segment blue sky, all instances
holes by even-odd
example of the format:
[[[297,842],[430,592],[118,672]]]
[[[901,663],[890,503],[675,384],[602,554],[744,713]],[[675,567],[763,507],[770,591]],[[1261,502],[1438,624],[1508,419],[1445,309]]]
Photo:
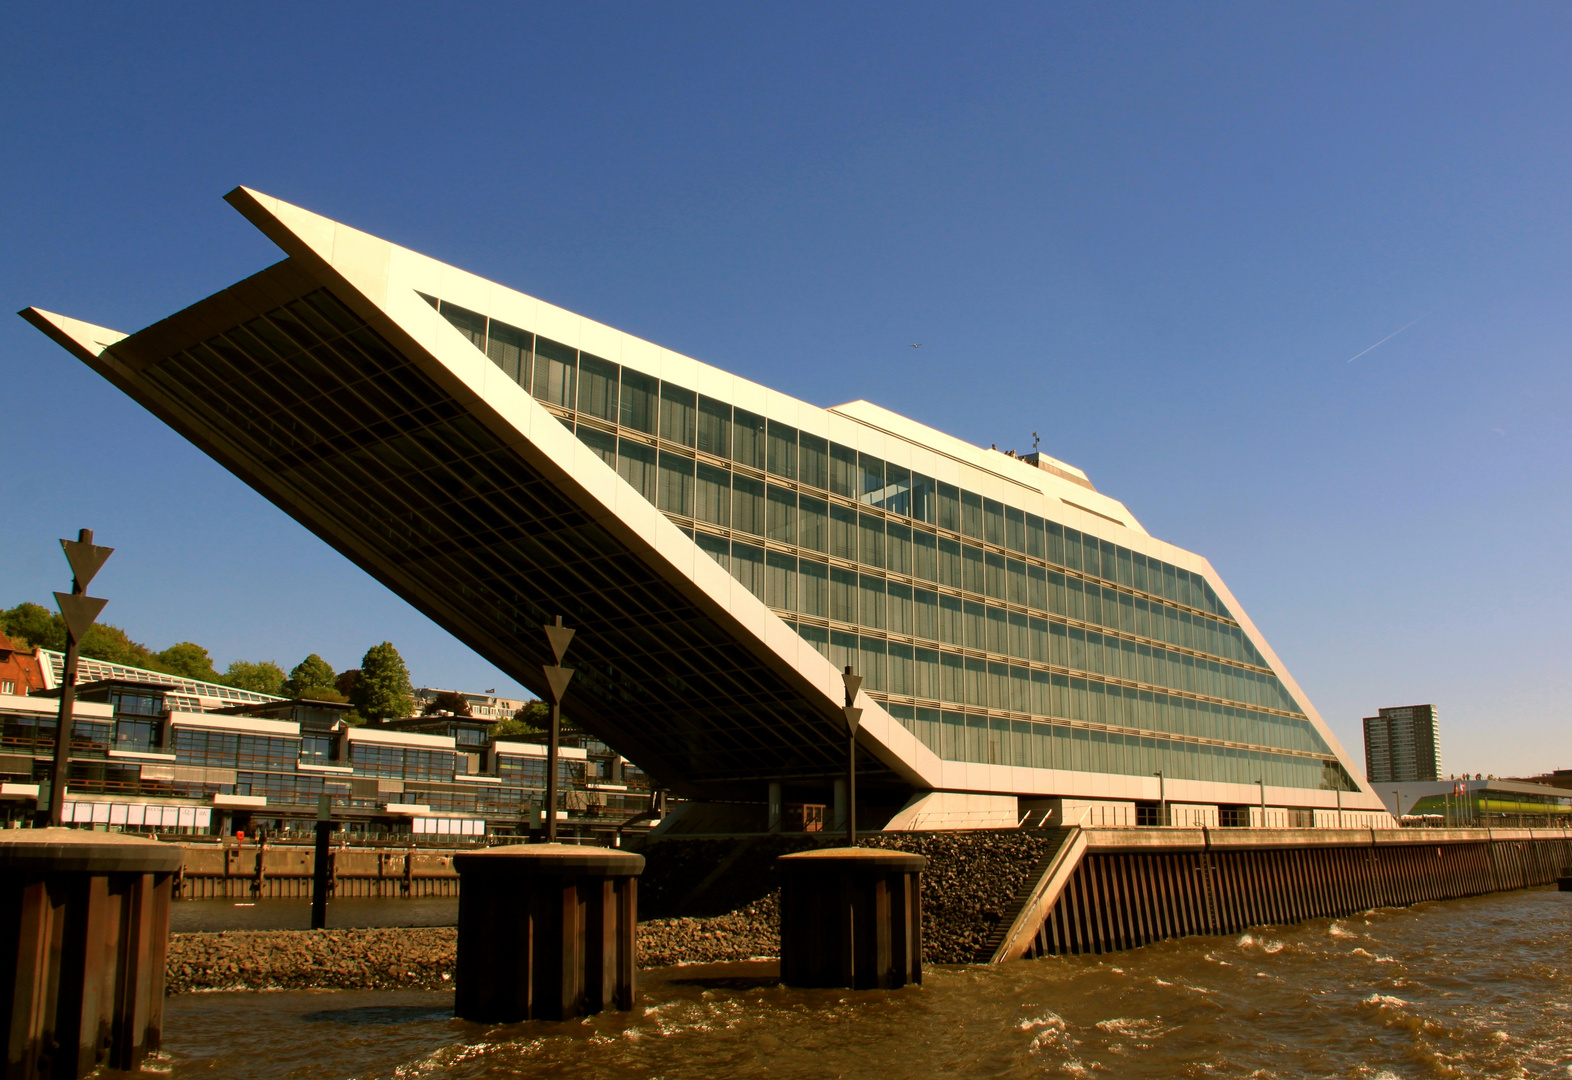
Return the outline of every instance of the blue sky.
[[[1509,774],[1572,766],[1569,587],[1572,222],[1572,13],[1558,6],[1397,5],[478,5],[28,6],[8,12],[0,146],[0,288],[12,310],[33,304],[132,332],[280,257],[219,196],[241,182],[822,405],[864,397],[981,444],[1042,448],[1081,467],[1158,536],[1209,557],[1357,760],[1358,718],[1385,704],[1437,703],[1447,769]],[[385,637],[401,648],[417,682],[477,689],[514,685],[18,319],[0,323],[2,604],[44,599],[68,579],[55,539],[87,524],[118,551],[94,587],[112,601],[104,616],[155,649],[188,638],[216,656],[293,662],[316,650],[341,669]]]

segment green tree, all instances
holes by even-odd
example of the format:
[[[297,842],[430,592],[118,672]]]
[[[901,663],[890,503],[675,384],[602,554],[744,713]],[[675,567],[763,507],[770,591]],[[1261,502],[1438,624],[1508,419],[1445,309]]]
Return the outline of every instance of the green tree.
[[[270,661],[252,662],[237,660],[231,663],[225,673],[223,681],[233,687],[263,694],[282,695],[285,681],[285,674],[280,666]]]
[[[544,734],[549,720],[549,712],[543,711],[543,703],[537,701],[527,703],[515,712],[511,718],[500,722],[493,727],[492,733],[495,738],[527,738]]]
[[[65,626],[63,618],[58,613],[36,603],[23,602],[10,609],[0,611],[0,629],[19,647],[40,647],[59,650],[65,647]]]
[[[442,691],[433,699],[426,703],[422,714],[427,716],[445,713],[458,717],[469,717],[473,715],[471,707],[467,699],[462,694],[452,691]]]
[[[544,735],[549,731],[550,707],[546,702],[537,700],[528,702],[515,712],[509,720],[500,722],[492,728],[492,736],[502,738],[525,738]],[[564,734],[578,734],[580,730],[566,715],[559,717],[559,731]]]
[[[363,658],[360,671],[348,699],[358,713],[370,719],[381,720],[406,717],[412,714],[414,706],[411,685],[406,665],[395,647],[388,641],[370,648]]]
[[[336,687],[337,676],[332,667],[316,653],[312,653],[292,669],[285,684],[285,691],[292,696],[326,700],[323,694],[330,694],[342,699],[342,694]]]
[[[57,612],[35,603],[25,602],[0,613],[0,629],[17,645],[24,648],[39,647],[56,650],[64,650],[66,633],[63,617]],[[165,670],[164,666],[157,663],[151,651],[133,640],[120,628],[109,624],[94,623],[80,644],[82,655],[119,664]]]
[[[80,645],[82,655],[113,663],[164,671],[169,670],[168,666],[159,663],[152,652],[145,646],[130,639],[123,629],[109,624],[95,623],[88,631]]]
[[[171,674],[198,681],[221,682],[220,677],[213,667],[211,657],[206,649],[192,642],[180,642],[165,649],[155,655],[155,659]]]

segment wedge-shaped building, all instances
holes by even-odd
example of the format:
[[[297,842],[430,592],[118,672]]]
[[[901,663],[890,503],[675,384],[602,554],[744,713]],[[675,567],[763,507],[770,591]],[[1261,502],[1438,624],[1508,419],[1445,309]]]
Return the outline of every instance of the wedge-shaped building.
[[[577,630],[568,713],[682,797],[748,811],[773,791],[788,803],[828,804],[844,755],[841,669],[863,675],[860,790],[871,823],[918,828],[1048,821],[1249,821],[1256,812],[1304,826],[1381,806],[1277,657],[1206,560],[1151,537],[1129,511],[1066,463],[981,449],[863,401],[822,409],[243,187],[227,199],[286,253],[286,259],[132,336],[31,308],[23,316],[316,534],[519,681],[539,693],[549,655],[540,627],[558,613]]]

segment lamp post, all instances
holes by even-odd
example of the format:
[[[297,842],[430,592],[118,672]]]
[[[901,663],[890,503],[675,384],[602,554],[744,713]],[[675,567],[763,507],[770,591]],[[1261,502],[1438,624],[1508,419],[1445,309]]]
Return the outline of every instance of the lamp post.
[[[556,661],[556,665],[542,665],[551,699],[551,709],[548,740],[546,804],[546,843],[555,843],[557,838],[556,804],[557,800],[560,729],[560,704],[574,671],[561,665],[575,630],[564,627],[561,615],[555,617],[554,623],[543,627]]]
[[[856,800],[855,773],[856,736],[862,710],[852,706],[863,680],[861,676],[856,675],[852,666],[846,666],[842,675],[845,692],[845,705],[843,710],[847,724],[848,738],[847,777],[846,783],[847,799],[847,847],[854,847],[856,838]]]
[[[1165,776],[1162,770],[1155,771],[1155,775],[1159,778],[1160,792],[1160,807],[1159,826],[1166,826],[1168,823],[1168,814],[1166,802],[1165,785]]]
[[[75,686],[81,641],[108,601],[86,596],[86,587],[114,550],[93,545],[93,530],[81,528],[77,541],[60,540],[73,572],[73,584],[71,594],[53,593],[65,621],[67,633],[56,738],[47,825],[54,828],[62,825],[63,807],[72,738]]]

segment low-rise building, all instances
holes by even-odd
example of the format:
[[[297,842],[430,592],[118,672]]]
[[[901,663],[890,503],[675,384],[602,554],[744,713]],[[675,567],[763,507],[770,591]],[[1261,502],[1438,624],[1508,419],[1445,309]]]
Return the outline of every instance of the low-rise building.
[[[1406,825],[1429,825],[1461,827],[1564,826],[1572,821],[1572,792],[1548,784],[1492,778],[1464,779],[1394,782],[1376,786],[1376,792],[1386,803],[1388,810]]]
[[[494,691],[478,692],[452,691],[422,686],[412,691],[419,711],[437,703],[439,698],[448,695],[463,700],[469,710],[469,715],[481,720],[502,721],[509,719],[531,702],[523,699],[516,699],[496,695]]]
[[[389,842],[475,842],[485,836],[526,834],[543,820],[546,747],[493,737],[494,722],[467,717],[427,717],[356,727],[345,722],[348,706],[332,702],[272,697],[116,665],[114,676],[78,683],[65,807],[68,823],[160,832],[286,835],[311,831],[321,795],[327,795],[335,818],[352,837]],[[30,695],[0,695],[0,819],[28,820],[49,801],[59,690],[46,688]],[[564,745],[559,758],[559,782],[565,801],[558,814],[570,833],[610,832],[652,805],[648,779],[599,742],[595,747]],[[225,690],[253,699],[233,702]]]
[[[0,694],[23,696],[46,688],[42,664],[35,653],[24,648],[20,648],[1,632],[0,635]]]

